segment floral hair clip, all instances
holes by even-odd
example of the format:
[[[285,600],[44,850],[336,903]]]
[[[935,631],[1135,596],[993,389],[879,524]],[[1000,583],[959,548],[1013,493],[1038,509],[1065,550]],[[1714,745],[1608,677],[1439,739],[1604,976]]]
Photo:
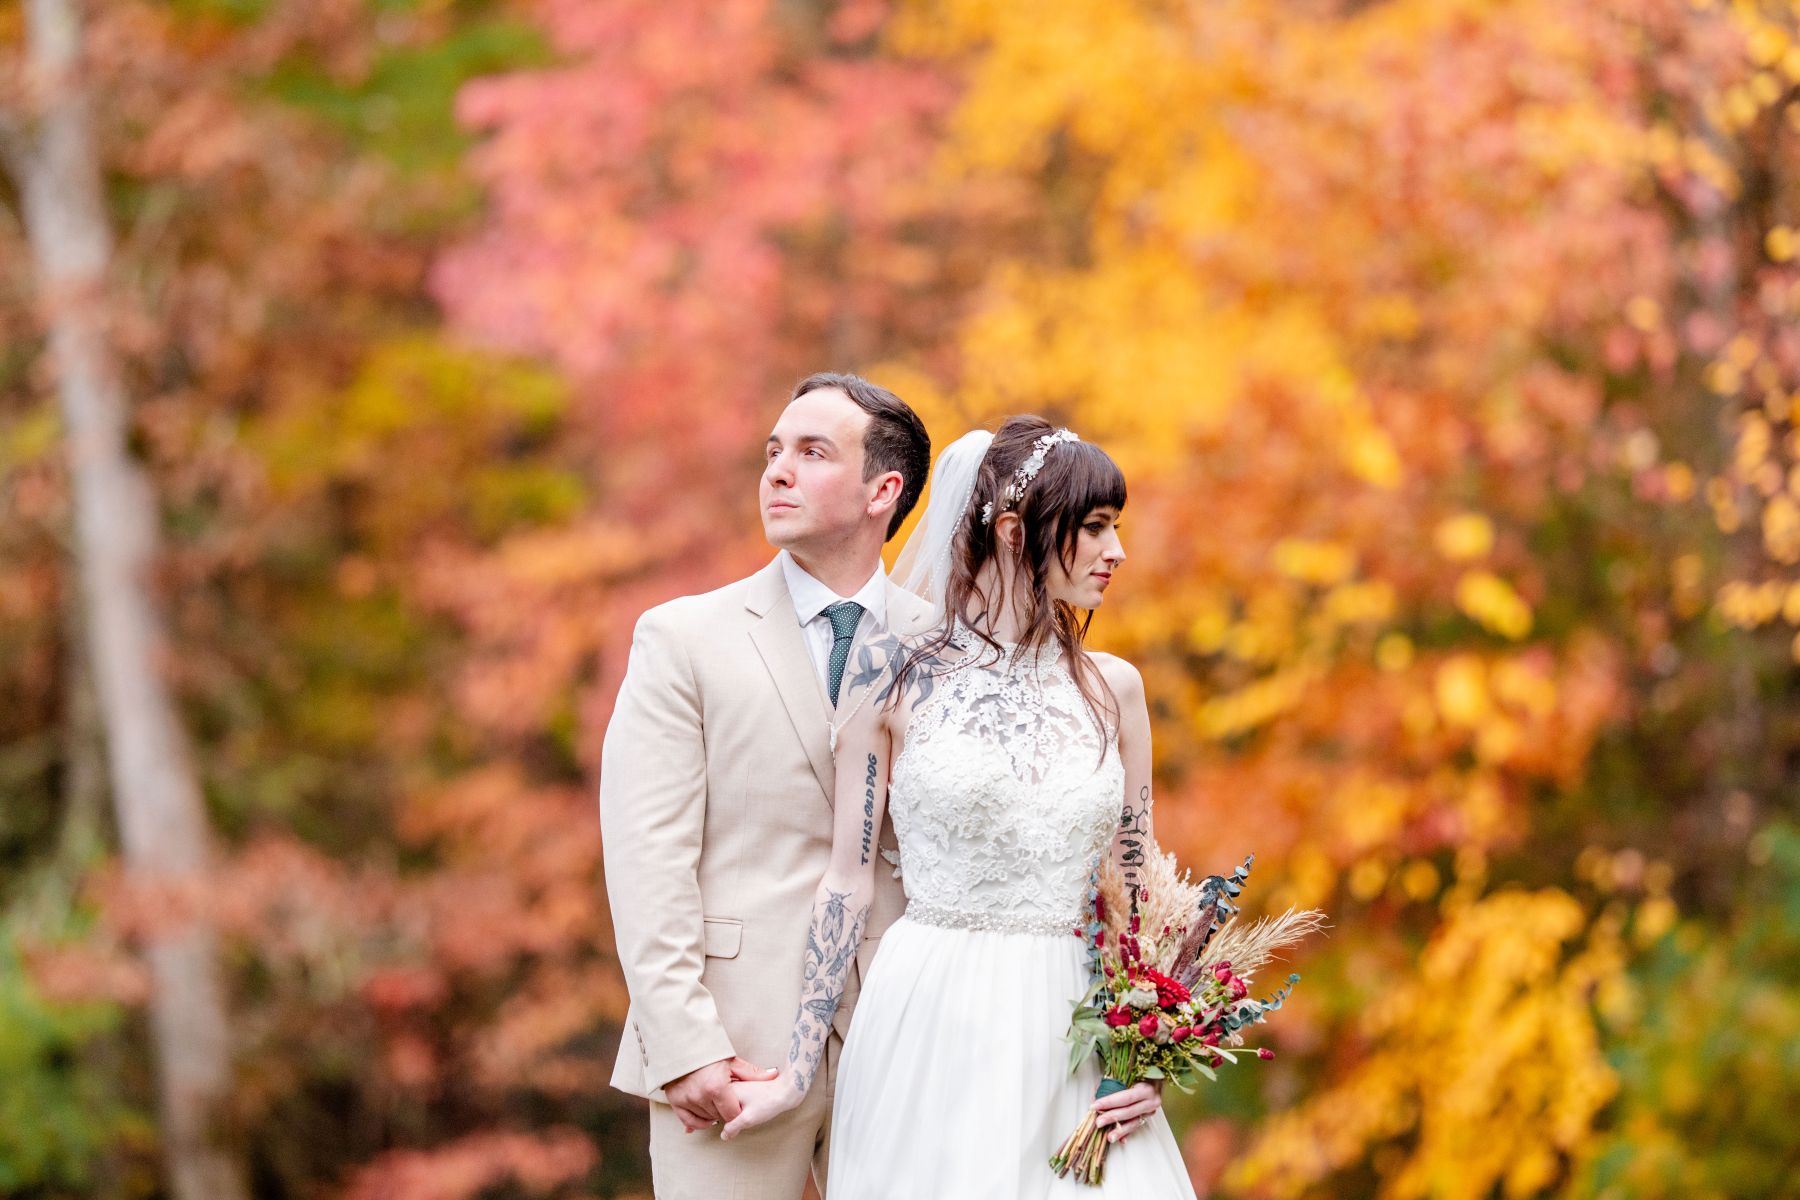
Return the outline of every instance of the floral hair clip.
[[[1016,471],[1001,496],[1001,512],[1010,509],[1022,500],[1028,485],[1043,466],[1048,451],[1058,442],[1079,442],[1081,437],[1064,426],[1035,440],[1032,451]],[[991,523],[995,514],[994,503],[990,501],[984,504],[981,516],[983,525]]]

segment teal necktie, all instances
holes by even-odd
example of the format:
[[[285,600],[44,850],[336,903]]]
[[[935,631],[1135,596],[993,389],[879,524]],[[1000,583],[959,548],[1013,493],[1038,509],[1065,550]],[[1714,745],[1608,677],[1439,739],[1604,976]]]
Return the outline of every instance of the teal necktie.
[[[828,664],[829,695],[833,706],[837,705],[842,676],[849,654],[852,638],[864,607],[853,601],[840,601],[826,607],[823,612],[830,622],[834,638]]]

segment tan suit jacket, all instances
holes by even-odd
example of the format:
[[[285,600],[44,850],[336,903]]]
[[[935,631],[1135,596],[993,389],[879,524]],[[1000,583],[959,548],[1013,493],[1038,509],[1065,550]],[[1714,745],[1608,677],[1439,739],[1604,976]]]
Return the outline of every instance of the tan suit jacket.
[[[635,628],[627,670],[604,743],[599,797],[606,883],[630,1005],[611,1083],[624,1092],[662,1102],[664,1085],[702,1065],[738,1054],[760,1066],[784,1066],[801,989],[803,954],[815,896],[830,854],[834,768],[829,741],[831,706],[805,646],[778,557],[754,575],[709,593],[676,599],[646,611]],[[873,905],[835,1026],[842,1033],[880,936],[905,907],[902,885],[878,859]],[[887,628],[900,633],[922,632],[932,615],[925,600],[889,582]],[[879,845],[896,847],[891,822],[884,821]]]

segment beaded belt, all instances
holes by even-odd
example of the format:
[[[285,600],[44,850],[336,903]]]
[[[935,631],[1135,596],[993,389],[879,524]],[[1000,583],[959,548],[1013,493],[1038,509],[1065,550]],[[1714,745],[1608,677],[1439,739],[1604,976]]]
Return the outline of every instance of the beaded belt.
[[[954,909],[913,901],[908,903],[903,915],[918,923],[947,928],[1033,934],[1073,936],[1081,921],[1077,916],[1063,917]]]

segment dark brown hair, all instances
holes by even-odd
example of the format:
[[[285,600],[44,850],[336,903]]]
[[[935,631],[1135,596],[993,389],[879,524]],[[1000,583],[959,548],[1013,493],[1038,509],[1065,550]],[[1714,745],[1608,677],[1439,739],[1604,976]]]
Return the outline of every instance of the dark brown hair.
[[[864,435],[864,482],[886,471],[898,471],[904,482],[884,540],[890,540],[914,508],[924,490],[931,463],[931,445],[928,432],[919,416],[899,396],[852,373],[818,372],[797,383],[789,402],[815,390],[838,389],[872,418]]]
[[[899,696],[911,674],[936,658],[950,642],[956,617],[963,614],[992,652],[1005,653],[1001,645],[975,622],[1002,610],[1010,599],[1004,594],[1006,571],[998,572],[1000,595],[986,595],[978,579],[989,558],[1013,555],[1023,587],[1024,629],[1016,652],[1022,657],[1055,640],[1073,664],[1072,676],[1102,731],[1117,724],[1117,701],[1083,644],[1093,613],[1050,598],[1045,582],[1052,555],[1071,571],[1080,528],[1095,508],[1123,509],[1127,496],[1124,476],[1110,457],[1093,442],[1053,442],[1020,500],[1007,509],[1001,495],[1040,437],[1056,429],[1044,418],[1029,414],[1010,417],[999,428],[977,471],[971,498],[952,541],[943,618],[901,666],[892,695]],[[1023,532],[1017,551],[1009,549],[995,532],[1003,511],[1018,512]],[[983,507],[992,502],[994,522],[982,522]]]

